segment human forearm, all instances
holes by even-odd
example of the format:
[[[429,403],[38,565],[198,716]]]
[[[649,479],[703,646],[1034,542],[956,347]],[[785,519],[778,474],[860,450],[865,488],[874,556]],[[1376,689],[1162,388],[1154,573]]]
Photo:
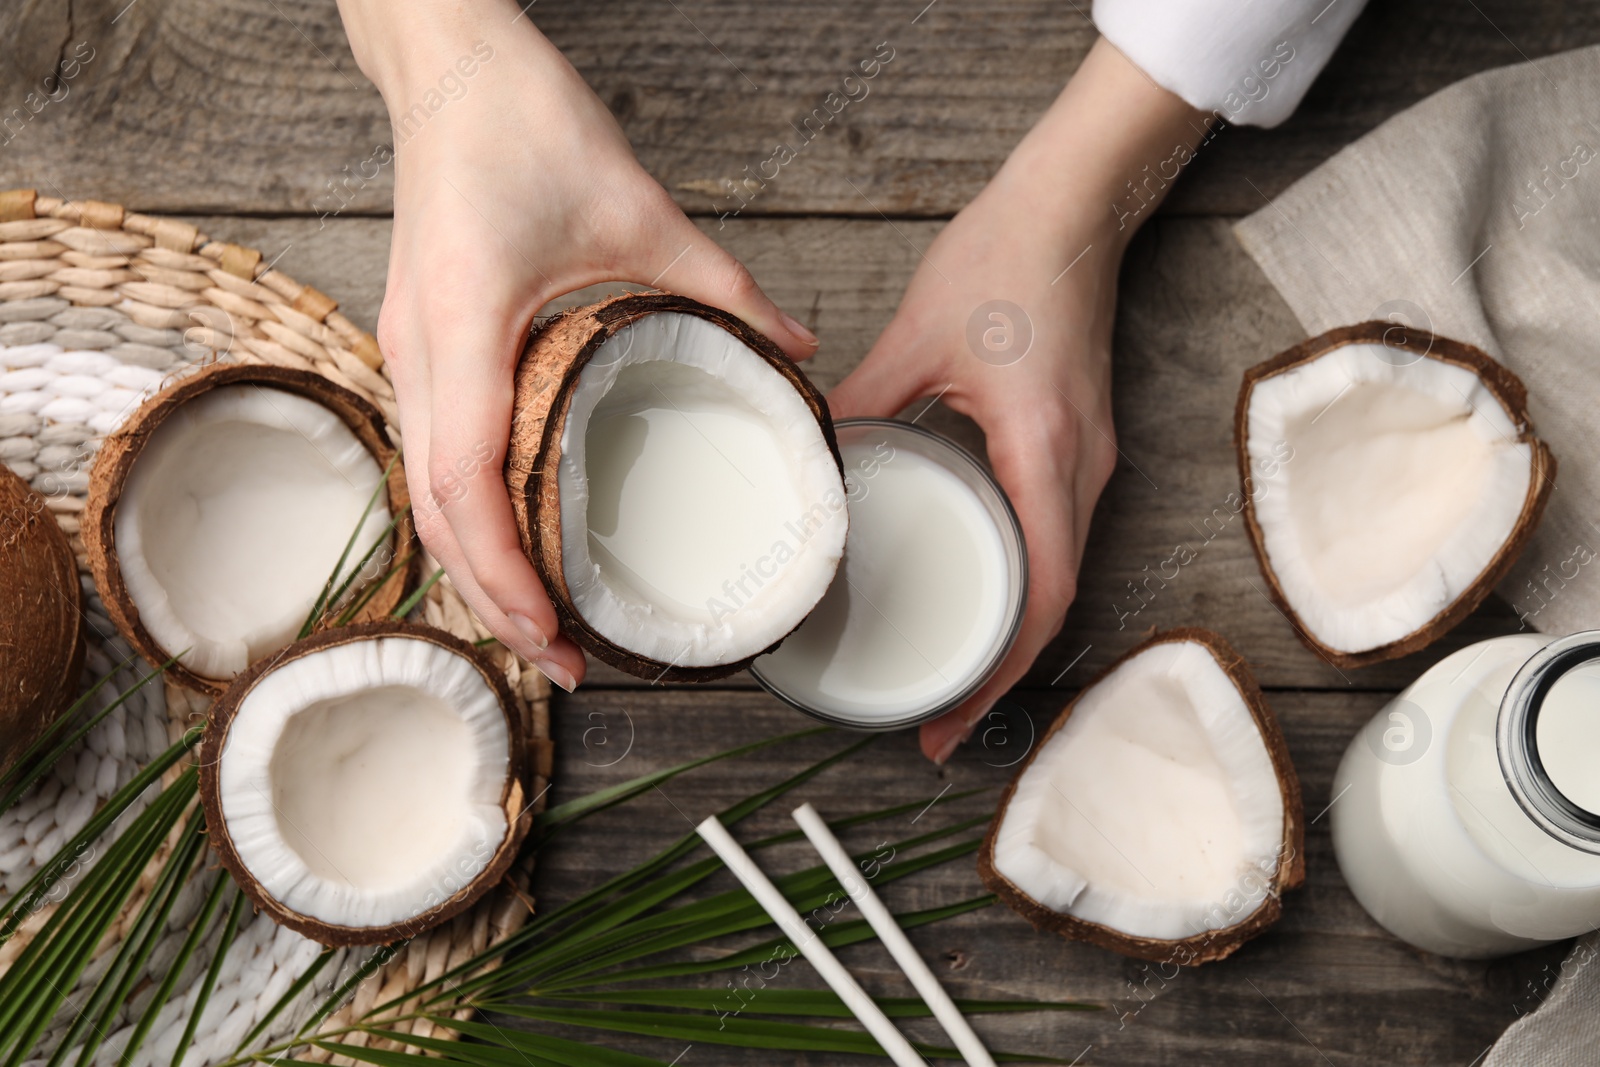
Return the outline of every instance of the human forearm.
[[[500,68],[515,67],[522,78],[542,76],[550,81],[549,91],[583,91],[582,82],[563,57],[511,0],[415,0],[398,9],[390,0],[339,0],[338,6],[358,65],[383,95],[392,116],[418,102],[445,79],[471,79],[490,55]]]
[[[1103,234],[1119,250],[1164,197],[1206,133],[1211,116],[1157,85],[1106,40],[1098,40],[1062,93],[1013,152],[990,188],[993,193],[1015,199],[1042,225],[1061,235]]]

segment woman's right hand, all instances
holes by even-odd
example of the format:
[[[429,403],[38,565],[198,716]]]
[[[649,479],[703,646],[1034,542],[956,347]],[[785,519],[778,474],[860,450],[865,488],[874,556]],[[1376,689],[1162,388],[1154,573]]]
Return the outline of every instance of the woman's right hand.
[[[585,672],[582,652],[557,634],[557,614],[521,546],[501,472],[512,418],[513,372],[536,311],[551,300],[592,283],[615,281],[668,289],[730,311],[773,339],[794,359],[811,355],[816,338],[767,299],[741,264],[696,228],[639,164],[613,116],[560,54],[510,2],[425,0],[398,10],[380,0],[341,0],[340,6],[359,64],[382,91],[394,128],[396,163],[393,241],[378,336],[396,390],[407,475],[422,541],[493,634],[535,664],[556,684],[571,691]]]

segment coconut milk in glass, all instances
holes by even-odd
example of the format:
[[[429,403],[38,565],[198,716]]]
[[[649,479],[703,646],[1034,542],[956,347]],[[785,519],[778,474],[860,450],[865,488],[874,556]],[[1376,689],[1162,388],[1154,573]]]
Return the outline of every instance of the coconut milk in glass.
[[[905,422],[848,418],[837,423],[850,521],[844,559],[828,593],[800,627],[773,653],[760,657],[750,671],[764,687],[796,708],[833,723],[867,729],[896,729],[931,718],[962,703],[994,672],[1014,641],[1026,599],[1026,553],[1019,523],[999,486],[975,458],[943,437]]]
[[[1459,650],[1430,669],[1378,713],[1347,749],[1336,775],[1330,812],[1334,845],[1340,868],[1357,899],[1382,926],[1419,948],[1454,957],[1486,957],[1510,953],[1600,928],[1600,630],[1554,639],[1529,633],[1496,638]]]

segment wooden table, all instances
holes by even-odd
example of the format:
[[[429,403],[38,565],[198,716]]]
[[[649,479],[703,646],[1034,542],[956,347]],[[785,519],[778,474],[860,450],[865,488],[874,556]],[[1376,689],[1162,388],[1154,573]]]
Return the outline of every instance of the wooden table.
[[[1014,696],[1009,728],[938,770],[920,760],[910,736],[889,737],[803,794],[834,815],[1006,780],[1005,765],[1080,685],[1152,626],[1201,625],[1221,630],[1253,663],[1283,724],[1304,786],[1308,818],[1324,810],[1336,761],[1352,732],[1397,688],[1451,648],[1516,626],[1509,607],[1493,602],[1432,651],[1383,667],[1339,673],[1302,648],[1267,599],[1239,522],[1231,522],[1141,608],[1127,585],[1169,556],[1237,487],[1228,434],[1239,372],[1303,336],[1291,314],[1232,238],[1229,227],[1343,145],[1423,96],[1476,71],[1600,41],[1600,7],[1547,0],[1392,0],[1367,10],[1294,119],[1276,131],[1229,130],[1209,144],[1128,255],[1116,336],[1116,419],[1124,458],[1096,514],[1079,596],[1062,634]],[[1076,0],[822,0],[786,5],[730,0],[542,0],[531,12],[615,111],[648,169],[824,342],[808,372],[828,388],[867,350],[939,225],[977,191],[1078,63],[1095,35]],[[365,165],[391,136],[378,96],[356,68],[329,0],[43,0],[5,6],[0,21],[0,186],[122,202],[136,209],[200,217],[207,232],[259,247],[294,276],[335,295],[356,321],[373,325],[384,286],[393,173]],[[1163,980],[1137,962],[1039,933],[997,907],[917,933],[916,941],[959,995],[1073,998],[1106,1004],[1105,1012],[1001,1017],[982,1024],[997,1043],[1091,1063],[1472,1063],[1531,999],[1528,991],[1562,955],[1559,946],[1493,963],[1448,961],[1409,950],[1372,924],[1342,885],[1321,816],[1307,834],[1309,876],[1276,928],[1229,960]],[[696,689],[646,687],[599,667],[579,695],[558,702],[559,800],[684,758],[801,727],[804,721],[743,681]],[[684,824],[828,751],[838,737],[784,747],[675,783],[626,810],[596,817],[542,856],[541,899],[558,902],[668,842]],[[756,161],[883,41],[896,52],[873,86],[736,218],[718,224],[730,204],[719,183]],[[893,903],[914,908],[969,897],[980,888],[969,863],[895,887]],[[31,115],[23,104],[60,57],[86,57],[64,96]],[[864,945],[846,957],[876,989],[907,994],[880,948]],[[739,1055],[700,1045],[683,1064],[824,1062],[817,1058]],[[974,444],[976,430],[940,409],[926,420]],[[797,851],[771,860],[780,870],[802,861]]]

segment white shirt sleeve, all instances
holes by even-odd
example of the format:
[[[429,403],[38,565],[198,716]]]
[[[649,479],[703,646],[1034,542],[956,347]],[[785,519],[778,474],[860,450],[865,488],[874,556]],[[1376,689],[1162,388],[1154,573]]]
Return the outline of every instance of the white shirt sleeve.
[[[1367,0],[1094,0],[1093,18],[1101,34],[1158,83],[1195,107],[1212,111],[1231,123],[1271,127],[1283,122],[1294,110]]]

